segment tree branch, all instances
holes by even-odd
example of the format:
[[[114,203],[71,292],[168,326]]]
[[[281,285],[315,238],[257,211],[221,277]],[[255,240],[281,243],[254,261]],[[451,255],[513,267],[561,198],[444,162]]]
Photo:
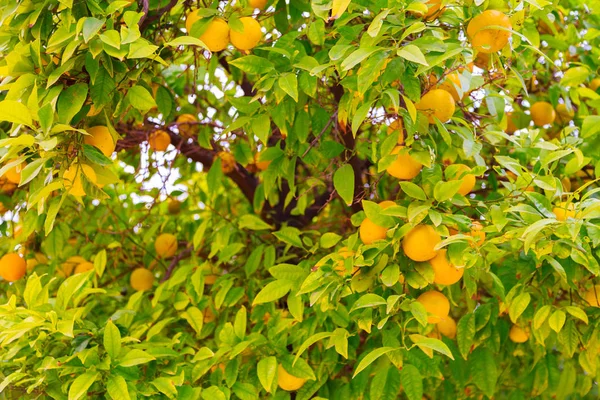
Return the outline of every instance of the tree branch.
[[[242,82],[238,84],[242,89],[244,93],[245,97],[246,96],[252,97],[256,95],[256,91],[253,88],[253,84],[249,82],[245,74],[243,76]],[[229,64],[225,58],[226,57],[220,57],[219,59],[219,63],[230,75],[231,73],[231,69]]]

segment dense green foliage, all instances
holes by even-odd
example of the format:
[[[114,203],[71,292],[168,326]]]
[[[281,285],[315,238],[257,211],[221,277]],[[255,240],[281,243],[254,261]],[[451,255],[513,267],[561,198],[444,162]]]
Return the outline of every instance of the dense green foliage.
[[[0,229],[0,255],[19,253],[28,266],[24,277],[13,257],[0,259],[0,399],[163,398],[216,400],[235,399],[456,399],[597,398],[600,348],[599,287],[600,203],[596,176],[600,173],[600,79],[600,2],[593,0],[429,0],[270,0],[262,11],[249,6],[261,1],[155,0],[0,0],[0,198],[3,214]],[[424,252],[430,242],[405,236],[419,223],[434,227],[432,251],[459,268],[457,282],[444,286],[426,254],[420,262],[411,252]],[[457,329],[446,331],[421,294],[436,289],[449,300],[450,312],[442,321],[456,320]],[[233,45],[213,51],[219,28]],[[287,390],[280,365],[301,384]],[[482,15],[495,15],[478,30],[467,24]],[[248,16],[260,22],[262,33],[249,30]],[[186,16],[195,9],[200,19],[186,28]],[[429,108],[443,108],[452,118],[430,115]],[[90,135],[94,126],[107,126],[103,137]],[[412,176],[397,178],[410,165],[419,165]],[[158,152],[158,130],[170,146]],[[442,97],[427,106],[424,96],[434,93]],[[401,140],[411,154],[393,152]],[[382,240],[365,239],[381,230]],[[260,36],[257,47],[246,44]]]

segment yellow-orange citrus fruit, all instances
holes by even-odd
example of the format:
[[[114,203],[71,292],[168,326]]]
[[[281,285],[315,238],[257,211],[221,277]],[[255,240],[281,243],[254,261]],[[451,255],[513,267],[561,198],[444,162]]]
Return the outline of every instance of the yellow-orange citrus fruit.
[[[8,182],[19,185],[21,178],[21,172],[24,167],[24,163],[20,163],[12,167],[5,172],[4,176]],[[9,163],[15,160],[13,159],[9,161]]]
[[[90,263],[92,262],[85,262],[81,263],[76,266],[74,272],[74,274],[77,274],[89,271],[94,269],[94,264]]]
[[[575,206],[573,203],[561,202],[554,207],[552,211],[556,215],[556,219],[560,221],[565,221],[569,218],[576,218]]]
[[[149,290],[153,287],[154,277],[152,272],[145,268],[136,268],[132,273],[130,277],[130,285],[134,290],[139,291]]]
[[[516,325],[513,325],[510,330],[509,333],[509,339],[515,343],[522,343],[526,342],[529,338],[529,333],[527,329],[524,329]]]
[[[204,323],[208,323],[213,322],[216,318],[216,316],[210,307],[206,307],[203,312],[203,321]]]
[[[511,134],[513,134],[518,128],[516,124],[515,125],[514,117],[512,112],[506,113],[507,123],[506,133]]]
[[[268,0],[249,0],[248,3],[249,6],[255,8],[262,10],[266,7]]]
[[[600,285],[595,285],[589,290],[584,294],[584,298],[591,306],[596,307],[600,307]]]
[[[399,118],[391,122],[387,129],[387,134],[390,135],[396,131],[399,131],[399,134],[397,144],[401,146],[404,142],[403,125],[402,120]]]
[[[441,0],[428,0],[426,4],[427,6],[427,10],[426,19],[435,19],[443,10],[441,6]]]
[[[167,207],[169,214],[174,215],[178,214],[180,212],[181,206],[181,202],[176,199],[173,199],[169,200]]]
[[[464,174],[467,172],[471,171],[471,168],[463,164],[456,164],[457,167],[456,174],[457,177],[463,176],[461,178],[457,178],[461,181],[461,185],[458,191],[458,193],[464,196],[468,194],[472,191],[476,184],[476,179],[474,175],[470,174]]]
[[[241,33],[231,29],[230,36],[230,41],[238,50],[251,50],[259,43],[262,37],[261,26],[258,21],[251,17],[243,17],[239,19],[243,26]]]
[[[417,299],[425,308],[428,314],[428,323],[436,324],[440,322],[444,319],[448,317],[450,309],[450,304],[448,300],[445,295],[437,291],[429,291],[420,295]]]
[[[218,277],[218,275],[213,271],[213,267],[210,263],[206,263],[202,268],[202,272],[204,276],[204,283],[208,285],[211,285],[215,283]]]
[[[26,262],[19,254],[15,253],[6,253],[0,260],[0,276],[5,280],[9,282],[14,282],[22,278],[25,274],[27,270]]]
[[[229,43],[230,35],[230,29],[226,21],[220,18],[214,18],[208,25],[199,38],[207,47],[212,52],[216,52],[224,50]],[[190,35],[194,24],[201,19],[199,12],[201,10],[196,10],[189,13],[186,18],[186,28],[188,35]]]
[[[57,274],[62,277],[66,277],[70,276],[78,265],[82,263],[86,263],[88,261],[82,257],[78,256],[70,256],[65,262],[61,264],[61,267],[57,270]]]
[[[485,241],[486,234],[483,230],[483,225],[478,221],[473,221],[471,225],[471,229],[470,231],[467,235],[472,237],[476,240],[473,242],[473,246],[481,246]]]
[[[360,225],[359,230],[359,235],[362,242],[367,245],[371,244],[377,241],[386,239],[386,234],[388,229],[377,225],[368,218],[365,218]],[[393,201],[383,201],[378,205],[383,209],[396,205]]]
[[[305,384],[306,380],[295,376],[287,372],[281,364],[279,364],[278,369],[278,386],[282,389],[286,391],[295,391],[301,388]]]
[[[510,29],[512,29],[512,25],[509,17],[505,14],[496,10],[487,10],[482,13],[472,18],[467,27],[467,34],[474,49],[481,53],[493,53],[502,49],[508,42],[511,35]],[[491,26],[498,26],[506,29],[491,28]]]
[[[30,271],[34,269],[37,265],[42,264],[46,264],[48,263],[48,259],[44,254],[37,252],[36,251],[33,258],[31,258],[26,261],[27,267],[27,271]]]
[[[261,153],[256,153],[254,156],[254,161],[255,165],[258,169],[262,171],[266,170],[271,163],[271,160],[265,161],[260,161]]]
[[[430,260],[436,256],[437,252],[434,248],[441,240],[440,236],[431,225],[420,224],[411,229],[404,237],[402,243],[403,250],[407,257],[408,257],[414,261],[421,262]]]
[[[595,91],[600,87],[600,78],[594,78],[590,83],[589,88]]]
[[[225,151],[220,151],[222,152],[217,153],[216,157],[220,158],[221,162],[221,169],[224,174],[228,174],[234,171],[236,167],[236,161],[234,156],[230,153]]]
[[[97,180],[96,172],[88,165],[84,164],[78,164],[74,163],[64,172],[63,176],[64,186],[68,193],[72,195],[78,197],[83,197],[86,193],[84,189],[81,174],[83,173],[87,179],[91,182],[95,184]]]
[[[105,156],[110,157],[115,149],[115,142],[109,130],[106,126],[95,126],[85,130],[90,134],[84,136],[84,143],[97,147]]]
[[[456,103],[461,100],[464,94],[464,91],[460,79],[459,74],[455,72],[448,75],[444,81],[438,86],[439,89],[444,90],[451,94]],[[458,92],[457,88],[460,88],[461,93]]]
[[[451,285],[459,281],[462,277],[464,273],[464,268],[457,268],[448,261],[446,249],[440,249],[435,257],[430,260],[429,261],[435,273],[434,278],[434,283],[442,285]]]
[[[346,275],[347,272],[344,261],[346,259],[353,256],[354,252],[350,250],[346,247],[341,247],[343,248],[339,249],[338,253],[344,260],[341,260],[338,261],[336,266],[334,270],[338,275],[342,276]],[[359,267],[355,266],[353,266],[351,274],[353,274],[358,271]]]
[[[171,139],[168,133],[162,130],[158,130],[152,133],[151,133],[148,139],[149,146],[152,150],[157,151],[165,151],[171,143]]]
[[[437,323],[436,327],[439,333],[453,340],[456,336],[457,330],[457,325],[455,321],[452,317],[448,316]]]
[[[551,104],[547,102],[541,101],[533,104],[530,109],[531,116],[533,121],[535,125],[541,127],[545,125],[552,124],[556,117],[556,113],[554,109]]]
[[[568,108],[566,104],[562,103],[557,105],[556,110],[556,122],[560,124],[566,124],[574,118],[575,114],[575,113],[572,107]]]
[[[433,89],[425,94],[415,106],[427,116],[430,124],[434,124],[436,117],[440,122],[444,123],[450,120],[455,111],[455,102],[453,97],[448,91],[440,89]]]
[[[199,129],[198,124],[194,124],[198,121],[197,117],[191,114],[182,114],[177,117],[176,122],[178,125],[178,129],[181,135],[185,137],[192,137],[198,133]]]
[[[390,164],[386,170],[389,174],[400,180],[410,180],[416,177],[420,172],[422,168],[422,164],[410,155],[407,148],[403,146],[396,146],[390,154],[397,154],[396,160]]]
[[[155,250],[158,256],[162,258],[168,258],[174,256],[178,248],[178,244],[176,236],[168,233],[164,233],[157,237],[154,244]]]

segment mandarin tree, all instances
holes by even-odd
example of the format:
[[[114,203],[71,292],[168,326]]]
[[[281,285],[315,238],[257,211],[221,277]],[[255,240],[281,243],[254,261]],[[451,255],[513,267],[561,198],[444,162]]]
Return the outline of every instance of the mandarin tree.
[[[599,397],[600,311],[600,207],[598,181],[600,170],[600,3],[594,0],[85,0],[1,0],[0,13],[0,399],[299,399],[574,399]]]

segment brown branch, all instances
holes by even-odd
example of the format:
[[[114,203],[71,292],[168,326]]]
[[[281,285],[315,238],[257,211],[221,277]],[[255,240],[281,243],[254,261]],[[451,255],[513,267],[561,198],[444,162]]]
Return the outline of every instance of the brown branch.
[[[181,260],[190,256],[192,249],[191,247],[186,247],[186,248],[173,257],[162,279],[161,278],[161,283],[167,281],[171,276],[175,268],[179,262]]]
[[[177,0],[171,0],[167,5],[158,10],[154,13],[151,14],[145,13],[145,15],[140,22],[140,30],[143,30],[152,23],[161,18],[164,14],[168,12],[177,4]],[[149,0],[144,0],[147,1]]]
[[[143,24],[148,15],[149,9],[149,0],[141,0],[142,4],[142,10],[143,14],[139,21],[138,20],[138,25],[140,28]]]

